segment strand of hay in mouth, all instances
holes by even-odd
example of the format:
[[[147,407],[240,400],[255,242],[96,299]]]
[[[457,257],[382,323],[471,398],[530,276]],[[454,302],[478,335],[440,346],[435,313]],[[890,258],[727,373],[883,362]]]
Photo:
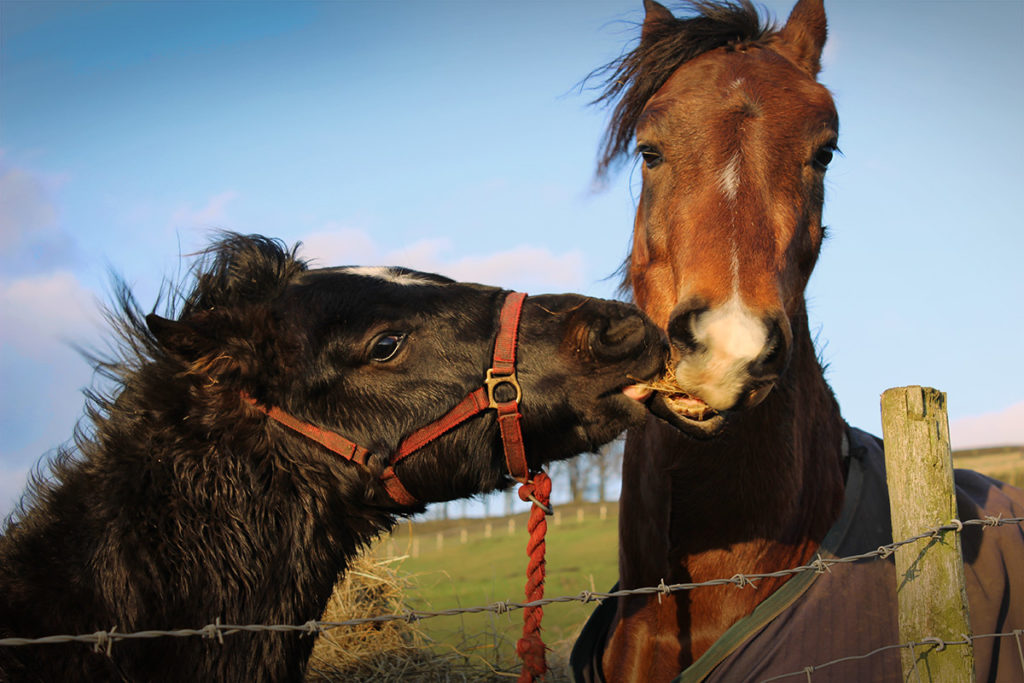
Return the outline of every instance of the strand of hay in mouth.
[[[675,365],[671,360],[668,360],[663,374],[653,380],[645,381],[637,381],[636,386],[659,393],[666,394],[676,394],[689,395],[681,389],[677,382],[675,374]],[[629,377],[632,380],[636,378]]]
[[[709,406],[698,396],[682,389],[675,374],[675,366],[669,358],[664,372],[661,376],[648,382],[641,382],[635,385],[663,395],[665,402],[673,412],[693,420],[702,421],[719,414]]]

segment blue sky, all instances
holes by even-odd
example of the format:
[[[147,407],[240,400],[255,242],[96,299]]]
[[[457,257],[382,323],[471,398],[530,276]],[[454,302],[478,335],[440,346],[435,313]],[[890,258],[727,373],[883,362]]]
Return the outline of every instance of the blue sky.
[[[614,297],[615,272],[628,247],[638,174],[627,167],[598,189],[592,173],[606,112],[587,105],[595,94],[577,86],[591,70],[614,58],[637,34],[641,0],[486,2],[28,2],[0,1],[0,513],[6,510],[38,458],[71,436],[92,371],[68,344],[103,345],[97,303],[106,299],[109,268],[124,275],[148,307],[162,280],[179,272],[179,255],[199,249],[214,228],[261,233],[306,243],[305,254],[324,265],[394,263],[533,292],[567,290]],[[840,156],[828,171],[825,219],[832,231],[808,291],[810,313],[829,378],[849,422],[879,434],[878,397],[886,387],[922,383],[948,392],[954,446],[1024,442],[1024,373],[1018,354],[1024,334],[1024,224],[1024,126],[1024,1],[835,0],[827,3],[831,32],[821,79],[834,92],[841,118]],[[767,10],[784,20],[791,3],[771,1]]]

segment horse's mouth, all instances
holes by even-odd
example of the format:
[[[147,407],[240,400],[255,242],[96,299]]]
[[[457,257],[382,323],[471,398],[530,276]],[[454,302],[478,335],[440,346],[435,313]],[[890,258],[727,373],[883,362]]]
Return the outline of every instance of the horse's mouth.
[[[675,415],[686,420],[696,422],[703,422],[719,416],[719,412],[712,408],[703,400],[693,393],[686,391],[677,383],[671,363],[666,368],[664,374],[660,377],[633,385],[630,389],[640,392],[645,391],[648,397],[652,394],[657,394],[657,400],[651,403],[657,403]]]
[[[681,391],[671,392],[662,392],[662,398],[665,406],[678,416],[694,421],[701,422],[720,415],[719,413],[698,397]]]

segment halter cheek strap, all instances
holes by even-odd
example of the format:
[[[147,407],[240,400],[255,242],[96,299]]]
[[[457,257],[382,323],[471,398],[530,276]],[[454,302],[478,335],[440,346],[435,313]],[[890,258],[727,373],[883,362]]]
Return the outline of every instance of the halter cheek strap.
[[[470,418],[490,408],[496,411],[508,469],[511,475],[525,484],[530,476],[522,437],[519,405],[522,395],[515,368],[518,331],[523,303],[527,294],[512,291],[506,297],[500,315],[498,332],[495,341],[491,368],[487,370],[483,385],[472,392],[441,418],[415,431],[402,441],[381,476],[381,480],[390,497],[400,505],[413,505],[417,502],[400,481],[395,470],[396,464],[438,437],[455,428]],[[365,466],[371,451],[334,432],[321,428],[298,419],[277,407],[267,407],[242,390],[241,397],[273,420],[318,443],[341,457]],[[510,393],[512,398],[500,400],[495,396],[497,388],[503,385],[507,387],[503,393]]]

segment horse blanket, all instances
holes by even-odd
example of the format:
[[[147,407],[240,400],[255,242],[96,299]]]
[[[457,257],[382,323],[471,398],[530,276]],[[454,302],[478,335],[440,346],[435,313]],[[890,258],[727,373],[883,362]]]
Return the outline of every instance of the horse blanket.
[[[894,559],[875,558],[831,566],[828,571],[798,573],[758,606],[753,613],[732,626],[710,649],[674,680],[680,683],[761,681],[779,676],[782,681],[902,683],[901,650],[893,649],[811,670],[809,680],[806,668],[868,653],[900,642],[897,620],[896,575]],[[988,683],[1024,683],[1024,633],[1001,637],[977,637],[1024,629],[1024,525],[1017,523],[991,527],[966,526],[961,533],[977,681]],[[841,515],[824,539],[820,551],[823,558],[848,556],[873,551],[893,541],[881,439],[851,427],[846,495]],[[992,516],[1024,517],[1024,491],[972,471],[956,470],[955,479],[959,518],[964,521]],[[574,679],[579,683],[605,681],[601,668],[601,658],[616,609],[614,598],[603,602],[592,614],[575,645],[570,660]]]

